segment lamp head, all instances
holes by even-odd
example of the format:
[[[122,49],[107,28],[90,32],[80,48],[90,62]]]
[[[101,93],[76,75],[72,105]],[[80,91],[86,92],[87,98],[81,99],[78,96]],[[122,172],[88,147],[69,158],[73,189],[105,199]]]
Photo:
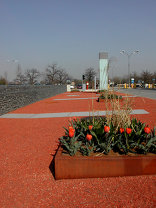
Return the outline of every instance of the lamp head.
[[[19,61],[15,59],[11,59],[13,60],[7,60],[7,62],[11,62],[18,63]]]
[[[123,54],[125,53],[125,50],[121,50],[120,53]]]
[[[139,53],[139,50],[135,50],[134,53]]]

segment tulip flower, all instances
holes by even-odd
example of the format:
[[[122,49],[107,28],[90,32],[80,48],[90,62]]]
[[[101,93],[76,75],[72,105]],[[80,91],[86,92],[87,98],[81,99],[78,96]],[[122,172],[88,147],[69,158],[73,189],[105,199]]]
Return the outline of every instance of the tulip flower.
[[[88,126],[89,130],[92,130],[93,126],[91,125]]]
[[[124,132],[124,128],[120,128],[120,133],[122,134]]]
[[[145,127],[144,130],[145,133],[149,134],[151,131],[152,130],[148,127]]]
[[[126,128],[126,132],[127,134],[131,134],[132,130],[131,128]]]
[[[92,138],[92,135],[88,134],[87,133],[86,138],[89,142]]]
[[[107,134],[110,130],[110,127],[109,126],[106,126],[105,125],[104,130]]]
[[[73,138],[72,137],[74,136],[75,130],[76,129],[69,129],[69,137]]]

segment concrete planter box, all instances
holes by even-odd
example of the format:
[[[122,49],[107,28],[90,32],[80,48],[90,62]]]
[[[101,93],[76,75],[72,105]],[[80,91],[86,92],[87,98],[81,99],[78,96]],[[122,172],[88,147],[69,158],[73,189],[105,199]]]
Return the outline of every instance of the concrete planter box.
[[[116,156],[88,156],[90,157],[84,156],[71,156],[63,154],[62,153],[62,149],[59,147],[58,151],[55,157],[55,178],[56,180],[61,179],[68,179],[89,178],[100,178],[107,177],[128,176],[147,175],[151,175],[156,174],[156,155],[136,156],[120,156],[122,155]]]

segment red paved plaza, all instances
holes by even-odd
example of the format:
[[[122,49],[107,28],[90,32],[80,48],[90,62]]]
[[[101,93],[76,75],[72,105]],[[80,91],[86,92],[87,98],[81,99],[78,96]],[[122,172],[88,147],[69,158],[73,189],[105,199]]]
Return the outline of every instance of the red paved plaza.
[[[72,180],[62,180],[56,181],[52,173],[49,168],[53,158],[53,156],[58,145],[58,138],[62,136],[64,132],[63,126],[67,126],[69,118],[61,118],[21,119],[16,119],[0,118],[0,132],[1,136],[0,143],[0,181],[1,185],[0,194],[0,208],[37,208],[41,207],[46,208],[113,208],[151,208],[156,207],[156,175],[150,176],[123,177],[109,178],[80,179]],[[9,113],[24,114],[59,113],[60,112],[77,112],[99,110],[105,110],[104,103],[98,103],[96,99],[56,100],[54,99],[66,99],[96,97],[96,93],[65,93],[41,101],[19,109]],[[133,109],[145,109],[149,114],[135,116],[142,121],[147,123],[151,127],[156,126],[156,100],[138,97],[132,97]]]

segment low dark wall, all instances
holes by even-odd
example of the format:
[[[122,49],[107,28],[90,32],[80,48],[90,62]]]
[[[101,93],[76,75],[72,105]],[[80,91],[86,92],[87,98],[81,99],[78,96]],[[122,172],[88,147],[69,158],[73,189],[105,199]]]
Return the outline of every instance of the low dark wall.
[[[46,98],[51,97],[58,94],[62,93],[66,91],[66,85],[51,85],[41,86],[43,85],[35,86],[24,86],[20,85],[12,86],[4,86],[0,85],[0,115],[1,115],[16,109],[27,105]]]

